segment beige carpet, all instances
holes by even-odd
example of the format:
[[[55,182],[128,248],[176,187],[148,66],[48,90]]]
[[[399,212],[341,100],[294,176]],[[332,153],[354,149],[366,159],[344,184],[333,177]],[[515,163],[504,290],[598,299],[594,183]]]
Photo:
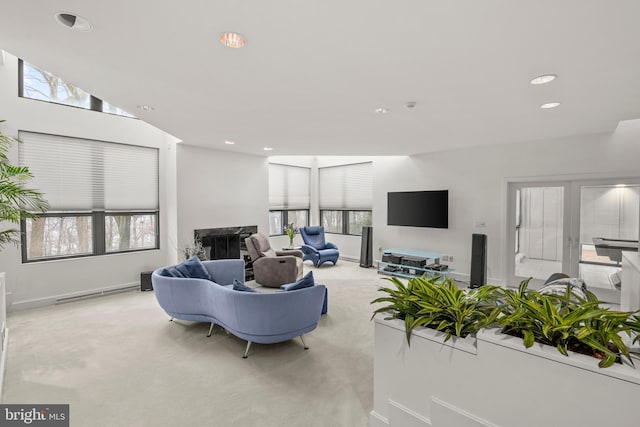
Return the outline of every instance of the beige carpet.
[[[272,345],[253,344],[248,360],[241,358],[246,343],[216,327],[214,336],[207,338],[208,324],[171,321],[158,305],[152,292],[132,292],[40,309],[11,313],[8,320],[10,334],[3,403],[28,403],[39,404],[70,403],[70,426],[366,426],[373,401],[373,328],[370,301],[378,296],[377,287],[382,284],[374,269],[363,269],[354,263],[340,261],[336,267],[325,265],[318,269],[305,262],[305,271],[313,270],[317,282],[326,284],[329,290],[329,314],[323,317],[317,329],[304,337],[310,349],[305,352],[299,339]]]

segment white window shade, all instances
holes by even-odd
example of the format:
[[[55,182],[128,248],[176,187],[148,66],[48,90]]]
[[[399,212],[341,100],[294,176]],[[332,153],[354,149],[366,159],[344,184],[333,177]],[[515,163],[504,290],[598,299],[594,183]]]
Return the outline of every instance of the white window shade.
[[[28,165],[34,177],[29,186],[42,192],[49,203],[51,211],[130,210],[157,210],[159,205],[158,196],[158,150],[154,148],[144,147],[21,131],[19,135],[22,142],[19,146],[20,165]]]
[[[310,168],[292,166],[275,164],[269,164],[269,206],[271,210],[296,209],[310,209]]]
[[[320,209],[325,210],[347,209],[350,210],[368,210],[372,209],[372,162],[321,168],[319,170],[319,201]]]

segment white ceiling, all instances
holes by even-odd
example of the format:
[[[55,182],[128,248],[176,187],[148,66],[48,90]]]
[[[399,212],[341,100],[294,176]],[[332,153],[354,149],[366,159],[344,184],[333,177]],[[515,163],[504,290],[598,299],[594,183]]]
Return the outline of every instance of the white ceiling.
[[[0,0],[0,47],[69,81],[190,144],[261,155],[398,155],[500,143],[510,143],[612,131],[620,120],[640,118],[640,0],[185,0],[178,2],[151,0]],[[92,32],[82,33],[65,28],[53,18],[60,11],[81,15],[93,24]],[[222,46],[217,39],[222,31],[236,31],[248,38],[248,45],[239,51]],[[550,72],[560,76],[553,83],[540,86],[529,85],[530,78]],[[560,108],[542,111],[538,106],[549,101],[562,101]],[[392,110],[381,116],[373,111],[381,105]],[[149,113],[136,108],[141,103],[156,108]],[[402,107],[408,100],[419,103],[411,110]],[[261,149],[267,145],[275,148],[268,154]],[[236,140],[235,146],[224,145],[225,140]]]

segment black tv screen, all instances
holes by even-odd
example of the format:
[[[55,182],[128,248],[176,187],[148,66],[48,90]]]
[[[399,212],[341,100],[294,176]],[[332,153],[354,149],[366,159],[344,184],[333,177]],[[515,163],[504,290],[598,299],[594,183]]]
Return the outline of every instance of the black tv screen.
[[[426,191],[392,192],[388,192],[388,225],[440,228],[448,228],[448,190],[441,190],[437,191]]]

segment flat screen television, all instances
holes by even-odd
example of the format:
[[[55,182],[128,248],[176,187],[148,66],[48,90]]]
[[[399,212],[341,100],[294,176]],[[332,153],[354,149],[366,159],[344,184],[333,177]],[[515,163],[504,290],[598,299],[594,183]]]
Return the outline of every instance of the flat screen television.
[[[437,191],[420,191],[398,192],[388,192],[388,205],[387,220],[388,225],[421,227],[440,228],[448,228],[448,190],[439,190]]]

